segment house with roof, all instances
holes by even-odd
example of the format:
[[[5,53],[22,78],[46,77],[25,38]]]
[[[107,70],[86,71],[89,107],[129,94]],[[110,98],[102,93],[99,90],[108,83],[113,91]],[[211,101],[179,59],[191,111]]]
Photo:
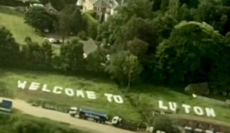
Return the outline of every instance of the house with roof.
[[[90,10],[94,10],[97,14],[98,15],[98,19],[101,21],[105,21],[107,20],[109,16],[113,15],[115,13],[115,9],[119,6],[120,1],[124,1],[122,0],[118,0],[118,1],[116,0],[78,0],[76,4],[76,5],[82,9],[82,12],[85,12]],[[119,3],[117,2],[119,1]]]

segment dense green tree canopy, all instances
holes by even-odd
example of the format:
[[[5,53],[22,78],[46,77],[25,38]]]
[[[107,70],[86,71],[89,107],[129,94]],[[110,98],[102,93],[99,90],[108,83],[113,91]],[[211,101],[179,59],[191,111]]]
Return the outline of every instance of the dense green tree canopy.
[[[89,74],[90,73],[102,73],[109,76],[121,85],[128,86],[139,83],[145,83],[165,85],[186,85],[191,83],[208,82],[213,90],[221,87],[222,89],[217,91],[228,91],[230,78],[230,63],[228,63],[230,59],[230,2],[227,0],[126,0],[123,5],[116,8],[116,13],[109,17],[107,21],[100,23],[94,19],[96,14],[92,17],[90,13],[83,13],[74,5],[75,1],[69,0],[60,0],[61,5],[57,6],[59,12],[53,16],[47,12],[44,8],[38,7],[30,8],[25,17],[25,22],[36,29],[41,31],[46,28],[55,29],[62,35],[63,39],[71,35],[74,35],[84,39],[93,38],[98,48],[89,54],[87,58],[83,60],[84,47],[79,40],[68,41],[64,42],[60,50],[60,55],[53,56],[52,47],[48,44],[38,45],[29,38],[24,39],[29,45],[22,48],[21,54],[24,58],[23,60],[31,63],[24,63],[28,65],[38,63],[43,65],[38,69],[45,69],[49,67],[74,74],[78,72]],[[2,28],[1,40],[0,44],[4,46],[2,52],[7,51],[5,46],[9,46],[17,51],[17,47],[11,34],[6,33]],[[44,4],[53,0],[44,0]]]
[[[47,12],[45,8],[41,7],[33,7],[31,8],[26,12],[25,17],[25,23],[26,23],[31,26],[37,30],[42,31],[42,32],[47,29],[51,31],[55,29],[55,22],[57,21],[57,17],[55,15],[51,14],[48,12]]]
[[[17,65],[19,53],[19,46],[15,41],[15,39],[14,39],[12,34],[9,30],[4,27],[0,26],[0,65],[6,67],[10,65],[12,66],[15,62]]]
[[[102,23],[99,28],[98,39],[109,43],[112,55],[117,55],[116,60],[121,59],[125,59],[127,55],[123,54],[117,54],[123,51],[129,51],[133,54],[136,55],[143,68],[141,75],[141,79],[150,83],[171,84],[186,84],[200,82],[205,82],[216,83],[217,80],[222,85],[227,81],[225,77],[229,74],[228,65],[227,61],[230,56],[228,53],[228,38],[227,34],[229,31],[229,6],[227,1],[223,0],[217,1],[211,0],[207,1],[193,0],[135,0],[133,1],[127,1],[123,6],[118,9],[118,13],[110,18],[107,22]],[[124,56],[123,58],[119,56]]]

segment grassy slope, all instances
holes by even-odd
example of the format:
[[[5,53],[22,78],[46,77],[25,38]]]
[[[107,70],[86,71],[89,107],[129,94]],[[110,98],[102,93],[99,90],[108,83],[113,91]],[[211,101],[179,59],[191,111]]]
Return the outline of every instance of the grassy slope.
[[[0,25],[4,26],[11,31],[11,32],[16,40],[19,44],[25,44],[25,37],[31,37],[31,38],[34,42],[38,42],[40,45],[44,40],[44,38],[36,33],[35,34],[35,30],[26,24],[24,22],[24,15],[21,13],[12,8],[8,7],[0,6]],[[59,53],[59,46],[55,45],[52,45],[53,48],[55,53]]]
[[[109,114],[115,115],[122,114],[127,114],[127,117],[131,118],[135,120],[139,119],[139,114],[136,113],[130,104],[126,100],[124,104],[120,104],[112,103],[108,102],[106,96],[105,98],[104,93],[108,93],[121,95],[121,93],[116,85],[102,82],[97,80],[91,80],[91,81],[79,78],[52,74],[40,73],[36,72],[18,71],[5,71],[1,70],[2,76],[0,76],[0,88],[5,88],[13,90],[16,93],[17,97],[27,100],[28,100],[35,97],[38,98],[42,100],[48,100],[55,101],[59,103],[66,104],[74,106],[78,106],[82,107],[96,110],[108,113]],[[56,85],[66,88],[81,89],[95,91],[97,95],[97,99],[95,100],[91,100],[84,98],[73,97],[69,97],[63,94],[64,95],[58,95],[47,93],[43,93],[40,91],[32,92],[34,93],[27,91],[22,91],[18,89],[17,88],[17,82],[20,78],[20,80],[25,80],[30,82],[35,81],[41,83],[48,84],[49,88],[51,88]]]
[[[12,33],[14,37],[18,43],[22,44],[26,43],[24,41],[25,37],[29,36],[31,37],[33,41],[41,43],[43,40],[43,38],[38,35],[36,35],[33,29],[24,23],[23,15],[18,12],[11,9],[7,9],[6,7],[0,7],[0,25],[2,25],[9,29]]]
[[[20,71],[4,71],[4,75],[0,79],[0,87],[6,87],[10,89],[16,90],[16,84],[18,79],[24,79],[30,81],[37,81],[43,83],[47,83],[50,85],[57,85],[61,84],[64,87],[76,87],[83,84],[90,90],[105,92],[111,92],[120,93],[117,86],[113,84],[111,84],[95,81],[90,81],[82,79],[57,75],[40,73]],[[143,86],[135,89],[143,91],[144,90],[139,88],[150,88],[147,90],[154,90],[151,92],[145,92],[147,93],[139,92],[131,93],[135,98],[141,101],[146,103],[153,108],[158,108],[158,100],[173,101],[180,103],[187,103],[191,105],[197,105],[205,107],[214,107],[217,115],[216,119],[221,121],[230,122],[228,112],[228,110],[217,106],[210,103],[202,103],[201,101],[197,100],[176,92],[170,91],[166,88],[150,86]],[[113,114],[124,114],[128,117],[134,119],[138,119],[140,117],[128,103],[124,105],[120,105],[108,103],[105,99],[105,97],[101,98],[98,98],[98,100],[93,102],[89,100],[81,99],[77,98],[74,100],[64,96],[51,96],[47,94],[34,93],[29,96],[24,93],[20,92],[16,94],[22,98],[27,99],[31,97],[38,97],[44,99],[48,99],[66,103],[67,102],[72,105],[74,104],[79,105],[98,110]],[[23,15],[13,10],[4,7],[0,7],[0,25],[6,26],[9,30],[10,29],[16,39],[16,41],[23,45],[25,36],[30,36],[34,41],[38,42],[42,42],[43,38],[36,34],[35,34],[33,29],[25,24],[23,19]]]
[[[195,119],[199,119],[200,118],[204,120],[204,118],[207,120],[217,120],[225,122],[230,123],[229,109],[224,107],[219,106],[219,105],[203,101],[193,98],[192,97],[178,92],[172,91],[169,90],[169,88],[153,86],[143,86],[138,88],[141,90],[140,88],[144,88],[147,90],[153,90],[145,93],[138,92],[132,93],[131,94],[137,99],[141,99],[140,102],[141,100],[144,104],[146,102],[150,106],[153,108],[158,109],[158,100],[160,100],[164,101],[165,105],[167,105],[167,102],[173,101],[171,102],[177,102],[179,106],[180,105],[184,103],[193,106],[199,106],[204,108],[207,107],[213,108],[215,110],[216,116],[215,118],[207,117],[194,117],[196,116],[193,112],[189,115],[193,115],[194,120]],[[182,108],[179,112],[179,114],[185,114],[184,110]],[[182,116],[182,118],[185,118],[186,115],[179,115],[178,116],[178,117]],[[189,118],[192,116],[188,116],[187,114],[187,118]],[[177,115],[174,114],[174,116],[177,116]]]
[[[63,103],[74,106],[78,106],[103,112],[114,115],[123,115],[130,119],[136,120],[140,119],[140,116],[128,102],[126,99],[124,104],[109,103],[103,95],[107,92],[107,93],[118,94],[122,95],[120,90],[116,85],[112,83],[104,82],[97,80],[88,80],[80,78],[75,77],[52,74],[43,73],[37,72],[24,71],[14,70],[1,70],[0,83],[0,87],[9,89],[14,90],[17,97],[27,100],[31,98],[47,99],[58,102]],[[225,122],[230,122],[230,117],[228,114],[229,110],[216,105],[198,100],[177,92],[171,91],[167,88],[152,86],[143,86],[139,88],[140,92],[129,92],[133,97],[140,100],[141,102],[145,103],[152,108],[158,109],[158,100],[170,101],[174,101],[178,103],[186,103],[190,105],[197,105],[203,107],[213,107],[215,110],[217,116],[214,120],[219,120]],[[76,97],[74,98],[63,95],[58,95],[36,91],[37,92],[20,91],[22,90],[17,89],[17,79],[31,81],[36,81],[40,83],[46,83],[51,86],[59,85],[63,87],[68,87],[76,89],[82,88],[83,85],[86,90],[96,91],[98,97],[97,100],[90,100]],[[148,88],[152,90],[152,91],[144,93],[142,88]],[[180,114],[184,114],[183,110],[181,110]],[[208,118],[207,120],[210,120],[215,118]],[[135,90],[138,88],[130,88]],[[200,118],[198,117],[192,117],[195,118]],[[205,116],[201,119],[206,118]],[[185,117],[185,115],[182,116]]]

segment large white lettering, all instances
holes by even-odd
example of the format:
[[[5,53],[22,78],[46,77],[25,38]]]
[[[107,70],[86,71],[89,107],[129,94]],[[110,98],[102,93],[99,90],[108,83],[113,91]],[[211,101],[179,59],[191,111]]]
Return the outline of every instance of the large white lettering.
[[[191,106],[186,104],[182,104],[183,109],[184,107],[185,113],[189,114],[190,112],[190,110]]]
[[[168,110],[168,107],[163,104],[163,101],[160,100],[158,101],[159,105],[160,110],[161,109]]]
[[[108,101],[111,102],[112,102],[113,96],[113,94],[104,93],[106,94],[103,94],[106,96]]]
[[[206,113],[208,117],[216,117],[216,115],[214,109],[210,108],[205,108]]]
[[[185,110],[183,111],[187,114],[192,113],[191,111],[192,111],[197,115],[201,116],[206,115],[210,117],[215,117],[216,115],[214,109],[210,108],[207,108],[203,109],[202,107],[196,106],[193,107],[187,104],[182,104],[181,107]],[[158,102],[159,106],[160,109],[173,111],[173,112],[177,111],[178,107],[177,103],[175,102],[168,102],[168,106],[165,105],[163,101],[159,100]]]
[[[115,102],[121,104],[124,102],[121,96],[119,95],[114,95],[113,97]]]
[[[175,112],[177,109],[177,104],[174,102],[169,102],[169,109]]]
[[[86,91],[87,97],[90,99],[96,99],[96,97],[95,92],[91,91]]]
[[[63,88],[59,86],[55,86],[53,90],[53,93],[57,94],[61,94],[63,89]]]
[[[28,82],[27,81],[19,80],[17,85],[19,89],[24,89],[28,88],[28,90],[34,90],[32,91],[39,90],[39,89],[44,92],[50,92],[56,94],[61,94],[63,93],[67,95],[68,96],[73,97],[73,96],[85,98],[86,96],[89,99],[93,99],[94,101],[97,97],[96,98],[96,93],[94,91],[90,91],[86,90],[87,91],[81,90],[77,90],[70,88],[65,88],[65,89],[60,86],[55,86],[52,88],[47,85],[48,84],[43,84],[36,82],[31,82],[29,85]],[[115,95],[107,93],[105,93],[105,97],[106,96],[108,101],[111,102],[115,101],[113,102],[120,104],[125,103],[120,95]],[[28,86],[26,85],[28,84]]]
[[[27,81],[22,81],[18,80],[18,88],[23,89],[27,88],[26,87]]]
[[[32,82],[29,87],[29,90],[38,90],[40,86],[40,83],[34,82]]]
[[[69,96],[74,96],[75,94],[74,95],[74,90],[70,88],[66,88],[65,90],[65,94]]]
[[[84,98],[85,97],[84,94],[83,90],[76,90],[76,95],[77,97],[81,97]]]
[[[47,89],[47,84],[44,84],[42,88],[42,91],[47,92],[51,92],[51,90]]]
[[[197,106],[193,107],[194,112],[198,115],[200,116],[204,115],[203,109],[200,107]]]

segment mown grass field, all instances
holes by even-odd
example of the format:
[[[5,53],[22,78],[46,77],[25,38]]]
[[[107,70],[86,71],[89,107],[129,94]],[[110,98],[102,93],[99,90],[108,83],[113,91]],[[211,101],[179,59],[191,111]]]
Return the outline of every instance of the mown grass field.
[[[30,37],[34,42],[38,42],[40,44],[44,41],[44,37],[43,37],[37,33],[35,31],[33,28],[24,23],[24,14],[20,12],[15,9],[10,7],[0,6],[0,26],[4,26],[11,31],[11,32],[17,43],[24,45],[25,43],[25,37]],[[55,53],[59,53],[59,47],[61,46],[53,45],[52,44],[53,50],[54,48]]]
[[[127,100],[122,93],[122,89],[113,83],[98,80],[94,79],[88,80],[81,78],[76,77],[59,75],[55,74],[17,70],[5,70],[1,69],[0,84],[0,88],[6,88],[13,91],[15,95],[15,97],[20,98],[25,100],[34,99],[46,100],[53,101],[71,106],[76,106],[106,113],[113,115],[119,115],[132,120],[139,121],[141,116],[131,105]],[[176,117],[191,118],[197,119],[216,120],[221,121],[226,123],[230,123],[229,109],[216,105],[210,102],[204,102],[183,94],[177,92],[171,91],[168,88],[152,86],[146,86],[141,86],[137,88],[131,88],[130,94],[134,99],[138,100],[153,109],[158,109],[158,100],[163,100],[165,103],[169,101],[174,101],[178,103],[178,105],[184,103],[194,106],[196,105],[202,107],[210,107],[214,108],[216,114],[216,118],[197,116],[193,113],[185,115],[183,108],[179,113],[179,115],[173,114],[172,116]],[[60,86],[64,88],[68,88],[88,90],[96,92],[97,98],[96,100],[91,100],[86,98],[72,97],[66,96],[65,94],[59,95],[50,93],[46,93],[41,91],[28,91],[22,90],[17,88],[17,84],[18,80],[25,80],[31,82],[36,82],[48,85],[48,88],[54,86]],[[115,102],[110,103],[104,95],[104,93],[108,93],[120,95],[123,95],[124,103],[120,104],[114,103]],[[134,91],[131,90],[139,90],[140,91]],[[145,90],[152,90],[150,91],[143,91]]]
[[[33,41],[41,43],[44,40],[43,37],[40,36],[35,33],[34,29],[33,29],[24,23],[23,14],[19,12],[9,8],[5,7],[0,7],[0,25],[4,26],[8,29],[10,30],[17,42],[21,44],[25,44],[25,37],[30,36]]]
[[[0,87],[9,89],[14,92],[16,97],[26,100],[35,99],[43,100],[54,101],[61,104],[66,104],[70,106],[75,106],[90,109],[96,110],[110,114],[115,115],[124,115],[129,118],[136,120],[140,119],[139,115],[127,101],[123,98],[126,102],[123,104],[119,104],[112,102],[110,103],[104,95],[104,93],[109,93],[118,95],[122,95],[118,88],[116,84],[105,83],[98,80],[85,80],[85,79],[68,76],[59,75],[43,73],[38,72],[18,71],[19,70],[11,71],[1,70],[2,76],[0,76]],[[25,80],[29,82],[36,82],[49,85],[48,86],[49,89],[55,86],[60,86],[64,88],[69,88],[86,90],[95,92],[97,96],[97,100],[92,100],[85,98],[77,97],[70,97],[64,94],[58,95],[51,93],[45,93],[41,91],[25,91],[17,88],[18,80],[24,81]]]

